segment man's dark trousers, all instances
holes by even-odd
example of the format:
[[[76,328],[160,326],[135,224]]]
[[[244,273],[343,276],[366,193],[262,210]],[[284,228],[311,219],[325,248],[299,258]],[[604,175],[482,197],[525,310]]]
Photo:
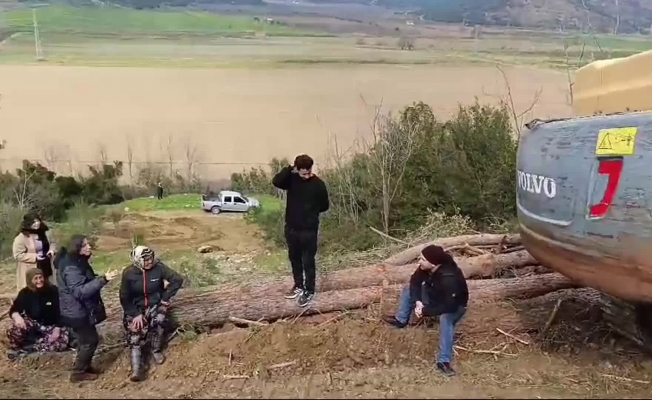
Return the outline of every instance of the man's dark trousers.
[[[285,231],[285,235],[288,248],[288,255],[291,263],[295,287],[301,288],[310,293],[315,293],[315,285],[316,273],[315,258],[317,250],[317,244],[318,230],[298,230],[290,228],[286,226]]]

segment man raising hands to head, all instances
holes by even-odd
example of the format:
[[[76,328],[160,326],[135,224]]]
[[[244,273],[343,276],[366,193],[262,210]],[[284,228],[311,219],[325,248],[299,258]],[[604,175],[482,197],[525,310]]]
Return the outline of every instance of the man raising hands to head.
[[[300,307],[306,307],[314,297],[316,269],[315,264],[315,257],[317,250],[317,240],[319,224],[319,214],[328,210],[329,206],[329,200],[326,186],[322,180],[312,173],[313,159],[306,154],[296,157],[294,165],[283,168],[272,180],[274,186],[287,192],[285,223],[285,236],[288,247],[288,255],[291,263],[294,282],[294,286],[285,297],[289,299],[298,298],[297,302]]]

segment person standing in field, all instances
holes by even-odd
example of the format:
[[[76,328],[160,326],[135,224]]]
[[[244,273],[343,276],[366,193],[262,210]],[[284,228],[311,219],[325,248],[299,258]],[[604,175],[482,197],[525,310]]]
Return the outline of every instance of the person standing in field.
[[[319,215],[329,209],[329,199],[326,185],[322,180],[312,173],[313,159],[306,154],[295,157],[294,165],[283,168],[272,180],[274,186],[287,192],[285,223],[285,236],[288,247],[288,256],[291,264],[294,281],[294,286],[285,297],[289,299],[297,299],[299,307],[306,307],[314,297],[315,291],[316,269],[315,261],[319,224]]]
[[[466,312],[468,300],[468,289],[464,275],[451,256],[439,246],[431,245],[423,249],[418,262],[419,266],[412,276],[409,286],[404,287],[400,295],[398,308],[395,315],[383,317],[384,322],[398,328],[406,328],[413,309],[417,318],[424,316],[439,316],[440,324],[439,353],[435,367],[446,376],[452,376],[456,374],[451,365],[453,354],[454,331],[456,325]]]
[[[127,344],[130,349],[132,373],[130,380],[136,382],[144,380],[143,361],[142,349],[149,337],[150,343],[150,348],[153,360],[159,365],[165,363],[165,357],[162,352],[164,341],[164,325],[170,302],[183,284],[183,277],[156,258],[154,251],[145,246],[136,246],[131,253],[131,265],[123,271],[119,295],[124,314],[123,319],[123,326],[125,330]]]
[[[77,341],[77,351],[70,379],[72,383],[97,379],[99,371],[91,366],[92,359],[99,343],[99,336],[95,326],[107,319],[106,310],[100,294],[102,288],[118,275],[118,271],[110,270],[101,276],[96,275],[89,262],[92,252],[91,246],[86,236],[82,235],[74,235],[71,239],[68,248],[62,248],[54,263],[57,269],[57,281],[59,289],[60,323],[64,326],[71,327]]]
[[[15,237],[12,248],[14,257],[17,262],[17,292],[21,290],[29,283],[26,279],[26,272],[31,269],[36,268],[41,270],[44,278],[52,284],[55,283],[52,266],[52,259],[56,252],[55,245],[52,241],[48,233],[49,229],[39,216],[35,214],[29,213],[24,216],[18,235]]]
[[[159,181],[157,185],[157,196],[158,200],[161,200],[163,197],[163,189],[162,182]]]

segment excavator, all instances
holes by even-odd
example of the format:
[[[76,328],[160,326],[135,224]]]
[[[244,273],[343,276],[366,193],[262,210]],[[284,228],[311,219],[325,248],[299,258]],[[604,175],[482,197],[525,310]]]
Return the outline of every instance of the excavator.
[[[524,246],[541,263],[569,277],[581,285],[593,288],[630,304],[634,308],[637,327],[648,339],[652,334],[652,50],[624,58],[596,61],[577,70],[572,88],[573,117],[546,121],[535,120],[527,124],[519,140],[517,160],[517,188],[516,192],[518,219]]]

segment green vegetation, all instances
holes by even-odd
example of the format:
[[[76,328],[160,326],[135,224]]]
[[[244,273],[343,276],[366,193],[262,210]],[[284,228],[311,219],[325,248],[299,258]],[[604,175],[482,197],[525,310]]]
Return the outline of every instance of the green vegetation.
[[[129,209],[129,211],[138,212],[160,210],[180,210],[200,207],[201,197],[199,194],[175,194],[173,195],[165,196],[163,199],[159,200],[155,197],[138,198],[126,201],[123,206]]]
[[[319,64],[346,66],[365,65],[460,65],[476,64],[491,65],[496,63],[533,65],[560,68],[576,67],[580,56],[583,62],[629,55],[652,48],[647,36],[631,35],[584,34],[577,30],[560,33],[548,31],[531,31],[511,29],[489,30],[474,40],[471,28],[461,28],[460,35],[442,40],[425,31],[417,38],[412,51],[401,51],[398,37],[378,37],[374,45],[342,35],[298,30],[284,24],[282,18],[271,23],[254,16],[235,16],[173,8],[150,10],[136,10],[131,8],[55,5],[36,9],[46,63],[60,65],[152,67],[229,68],[308,67]],[[4,12],[4,26],[0,28],[0,39],[6,39],[0,54],[0,63],[22,64],[35,62],[31,9]]]
[[[652,7],[649,2],[637,1],[617,2],[594,0],[573,1],[569,0],[531,0],[517,3],[507,0],[381,0],[379,4],[394,7],[411,9],[413,14],[418,15],[430,20],[453,23],[464,23],[470,26],[476,25],[493,25],[522,27],[555,30],[560,29],[591,30],[610,34],[616,27],[616,16],[619,16],[617,31],[623,33],[649,33],[652,22]]]
[[[296,35],[296,31],[282,25],[257,22],[247,17],[225,16],[212,13],[193,11],[136,10],[128,8],[98,7],[85,6],[81,7],[73,7],[61,5],[56,5],[48,7],[36,9],[40,29],[44,34],[72,32],[79,34],[90,34],[94,33],[105,34],[203,34],[222,35],[234,33],[259,32],[264,32],[269,35]],[[31,9],[9,11],[5,14],[6,28],[27,32],[32,32],[32,13]]]
[[[325,256],[356,251],[367,251],[382,243],[384,239],[369,228],[375,228],[393,236],[409,239],[465,233],[475,229],[490,230],[503,230],[515,216],[515,181],[516,143],[513,137],[508,108],[504,105],[498,108],[476,104],[460,108],[456,116],[448,121],[437,121],[430,107],[421,102],[403,110],[398,117],[377,115],[375,139],[361,152],[352,156],[349,160],[335,160],[334,167],[319,171],[328,186],[331,200],[331,209],[322,219],[320,240]],[[268,239],[279,244],[283,244],[283,208],[276,211],[254,210],[247,217],[262,227]],[[254,175],[249,181],[260,182],[261,172],[253,169],[248,172],[234,175],[236,182],[248,181],[246,175]]]
[[[14,174],[7,172],[0,173],[0,203],[4,204],[4,214],[10,215],[15,211],[7,211],[12,207],[16,208],[25,212],[32,211],[51,221],[61,221],[65,216],[65,211],[80,201],[91,204],[114,204],[123,201],[124,197],[117,181],[122,175],[122,163],[104,164],[100,166],[89,166],[89,176],[78,178],[70,176],[58,176],[53,172],[39,163],[35,163],[25,160],[21,168],[16,170]],[[14,231],[16,226],[7,228]],[[4,230],[5,226],[0,226]]]

